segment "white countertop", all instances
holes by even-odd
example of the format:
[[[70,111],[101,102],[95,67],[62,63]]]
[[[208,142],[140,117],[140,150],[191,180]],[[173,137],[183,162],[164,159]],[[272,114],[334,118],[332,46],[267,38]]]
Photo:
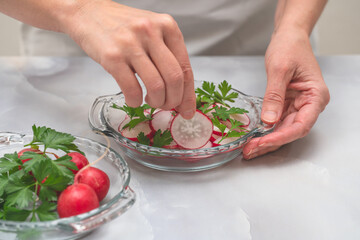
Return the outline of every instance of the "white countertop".
[[[128,161],[131,169],[132,176],[130,185],[137,194],[137,200],[134,206],[125,214],[88,235],[85,239],[159,240],[216,239],[236,240],[251,239],[301,240],[320,239],[360,239],[360,141],[358,137],[360,130],[359,120],[360,116],[359,98],[360,90],[360,56],[339,56],[337,57],[320,57],[319,62],[331,94],[331,101],[308,136],[285,146],[277,151],[250,161],[242,161],[240,157],[221,167],[203,172],[191,173],[177,173],[163,172],[146,168],[133,161]],[[112,94],[119,91],[117,84],[101,67],[88,58],[34,58],[2,57],[0,61],[0,131],[30,132],[32,124],[43,125],[63,131],[105,142],[101,137],[91,132],[87,118],[88,111],[95,98],[101,95]],[[265,90],[266,78],[262,57],[193,57],[191,61],[196,79],[219,82],[225,79],[238,89],[248,94],[262,96]],[[120,149],[113,140],[112,147],[116,150]]]

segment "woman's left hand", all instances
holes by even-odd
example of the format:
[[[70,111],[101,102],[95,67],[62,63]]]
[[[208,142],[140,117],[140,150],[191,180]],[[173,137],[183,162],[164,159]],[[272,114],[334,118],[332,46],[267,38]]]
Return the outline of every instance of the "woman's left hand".
[[[294,141],[307,135],[320,114],[328,103],[330,98],[328,89],[323,79],[320,68],[313,54],[309,38],[307,33],[299,31],[288,31],[284,32],[275,32],[265,55],[265,61],[268,81],[263,103],[261,117],[262,121],[268,124],[276,124],[276,128],[272,133],[262,137],[253,139],[244,146],[243,153],[245,159],[250,159],[278,149],[283,145]]]

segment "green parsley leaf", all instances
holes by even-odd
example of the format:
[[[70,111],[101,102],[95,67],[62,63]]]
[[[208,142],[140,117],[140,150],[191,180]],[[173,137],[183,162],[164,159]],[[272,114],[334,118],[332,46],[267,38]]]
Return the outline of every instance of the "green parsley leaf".
[[[3,196],[4,192],[9,180],[8,179],[8,178],[4,176],[0,176],[0,198]]]
[[[35,211],[40,221],[49,221],[54,220],[58,218],[58,216],[55,210],[56,210],[56,203],[44,202],[35,210]]]
[[[130,122],[123,126],[123,130],[124,129],[128,127],[131,129],[135,127],[137,125],[142,122],[151,120],[152,119],[152,115],[156,109],[155,108],[151,108],[148,104],[144,104],[141,106],[136,108],[130,107],[129,106],[125,104],[124,106],[119,106],[114,103],[113,102],[112,108],[119,109],[125,112],[130,118]],[[148,110],[146,109],[151,109],[149,114],[146,114],[145,116],[145,110]]]
[[[48,176],[44,183],[40,183],[41,187],[45,186],[56,191],[62,191],[74,180],[72,179],[66,178],[56,174],[53,174]],[[41,193],[41,190],[40,191]]]
[[[195,91],[197,95],[197,102],[204,103],[202,102],[211,103],[220,103],[226,106],[230,106],[226,103],[226,101],[230,102],[234,102],[234,99],[238,97],[238,93],[233,91],[231,86],[228,82],[224,80],[224,81],[219,84],[218,87],[220,91],[215,91],[216,87],[215,88],[215,84],[208,82],[203,82],[202,87],[203,88],[197,88]],[[199,104],[196,105],[199,107]]]
[[[9,206],[15,206],[19,208],[20,209],[22,209],[28,206],[33,200],[34,193],[31,189],[30,190],[28,185],[27,187],[21,186],[17,186],[18,188],[18,190],[8,194],[8,196],[6,199],[6,204]],[[15,188],[16,187],[12,187],[11,190],[14,190]]]
[[[33,140],[28,144],[24,146],[30,146],[34,148],[38,148],[39,145],[44,145],[44,152],[46,152],[46,149],[50,148],[58,150],[62,150],[65,152],[75,151],[84,154],[83,152],[78,149],[78,147],[72,142],[76,139],[70,134],[66,133],[58,132],[53,129],[44,127],[36,127],[34,124],[32,128],[33,130]]]
[[[8,206],[4,209],[5,220],[18,221],[25,221],[29,216],[31,212],[32,211],[22,209],[18,209],[14,207]]]
[[[169,145],[173,140],[173,139],[169,130],[165,130],[162,134],[160,128],[159,130],[157,130],[153,138],[153,142],[152,146],[157,147],[162,147],[166,145]]]
[[[146,145],[150,145],[150,139],[146,136],[145,136],[144,132],[140,132],[137,137],[137,138],[139,142],[140,143]]]
[[[39,192],[39,196],[40,200],[44,202],[49,201],[57,201],[57,194],[55,190],[51,189],[51,188],[44,185],[40,185],[41,187]]]
[[[22,163],[20,159],[19,160],[18,155],[16,152],[12,154],[5,154],[4,157],[0,158],[0,174],[5,173],[15,168],[17,168],[22,165]]]

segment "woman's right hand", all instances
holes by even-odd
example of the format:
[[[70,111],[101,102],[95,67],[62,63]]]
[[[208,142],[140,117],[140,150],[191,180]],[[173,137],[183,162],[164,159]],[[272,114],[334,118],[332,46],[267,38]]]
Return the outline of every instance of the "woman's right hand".
[[[191,118],[195,112],[195,99],[193,75],[188,55],[182,34],[176,22],[171,16],[133,8],[119,4],[110,0],[92,1],[87,0],[77,9],[71,17],[63,21],[62,30],[73,38],[88,55],[101,65],[114,77],[124,94],[126,102],[129,106],[136,107],[141,105],[143,97],[141,88],[136,78],[135,73],[139,75],[147,90],[146,101],[150,106],[165,109],[176,108],[184,118]]]

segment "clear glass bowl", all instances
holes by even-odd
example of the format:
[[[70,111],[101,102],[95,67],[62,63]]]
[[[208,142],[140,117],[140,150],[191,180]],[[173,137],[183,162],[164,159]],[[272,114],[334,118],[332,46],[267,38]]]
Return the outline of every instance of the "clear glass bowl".
[[[21,222],[0,220],[0,239],[24,239],[28,240],[55,239],[77,239],[87,234],[91,231],[109,221],[121,215],[129,209],[135,203],[135,195],[129,186],[130,176],[130,172],[127,164],[118,153],[110,149],[106,156],[94,166],[106,172],[110,179],[110,189],[105,199],[100,203],[100,207],[89,212],[72,217],[43,222]],[[23,145],[29,143],[32,139],[32,135],[20,134],[16,133],[0,132],[0,157],[7,153],[12,153],[15,151],[19,151],[24,148]],[[95,160],[105,152],[106,146],[97,142],[86,138],[76,137],[75,143],[86,155],[90,162]]]
[[[242,148],[246,142],[255,137],[259,137],[269,133],[274,129],[274,126],[269,126],[263,123],[260,118],[262,98],[247,95],[235,89],[232,89],[240,94],[231,106],[243,108],[249,111],[248,115],[251,120],[249,127],[251,129],[249,133],[235,141],[224,145],[209,148],[192,150],[181,150],[160,148],[144,145],[130,140],[122,136],[117,130],[120,123],[125,117],[125,112],[111,107],[113,103],[121,106],[125,104],[125,99],[122,92],[114,95],[100,96],[94,102],[89,113],[89,124],[94,131],[99,131],[114,138],[119,144],[122,150],[125,154],[125,159],[130,158],[145,166],[159,170],[183,172],[199,171],[214,168],[226,163],[240,155],[242,152]],[[200,87],[203,82],[195,81],[195,87]]]

